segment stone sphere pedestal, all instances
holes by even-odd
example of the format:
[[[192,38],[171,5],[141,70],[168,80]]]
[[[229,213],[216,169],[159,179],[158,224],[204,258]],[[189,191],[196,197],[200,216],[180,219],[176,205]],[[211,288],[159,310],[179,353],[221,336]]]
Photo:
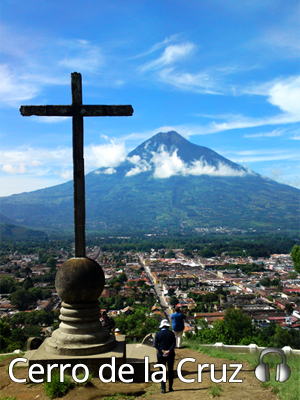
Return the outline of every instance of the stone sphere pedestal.
[[[97,377],[101,366],[111,365],[112,368],[103,368],[103,378],[111,379],[113,369],[117,380],[119,371],[126,362],[134,367],[133,380],[144,382],[145,367],[145,356],[150,357],[150,364],[156,363],[156,353],[155,348],[139,344],[135,345],[129,345],[129,356],[127,360],[125,335],[115,336],[109,333],[107,329],[102,327],[100,320],[100,312],[98,299],[102,292],[105,282],[105,278],[101,267],[93,260],[85,258],[72,258],[65,262],[58,270],[55,283],[57,292],[62,300],[59,328],[53,332],[52,337],[46,339],[34,353],[27,356],[29,369],[37,364],[44,368],[44,380],[48,379],[48,367],[62,368],[65,373],[71,374],[74,369],[83,364]],[[150,370],[148,365],[148,375]]]
[[[116,345],[116,340],[114,335],[109,333],[107,329],[103,327],[100,321],[100,309],[98,299],[102,292],[105,283],[105,279],[103,271],[101,267],[96,261],[86,258],[73,258],[66,261],[59,269],[56,276],[55,285],[58,294],[63,301],[59,318],[61,321],[59,327],[45,343],[45,349],[47,353],[68,356],[80,356],[100,354],[111,351]]]

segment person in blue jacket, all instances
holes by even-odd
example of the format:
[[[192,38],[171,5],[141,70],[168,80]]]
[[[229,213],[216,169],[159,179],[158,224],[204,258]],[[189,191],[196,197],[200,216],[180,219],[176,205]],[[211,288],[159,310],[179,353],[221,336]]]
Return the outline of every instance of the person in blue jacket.
[[[159,328],[161,330],[156,334],[154,346],[158,350],[157,357],[158,363],[165,365],[168,364],[168,370],[169,392],[173,391],[173,387],[174,373],[173,369],[174,367],[175,351],[174,351],[176,343],[175,336],[173,332],[168,329],[170,325],[167,319],[161,321]],[[161,382],[161,392],[166,394],[166,382]]]
[[[175,335],[176,339],[177,348],[181,348],[182,334],[183,336],[184,326],[184,321],[186,318],[186,316],[185,315],[181,313],[181,310],[179,306],[176,306],[175,309],[175,314],[174,312],[171,316],[172,322],[172,329]]]

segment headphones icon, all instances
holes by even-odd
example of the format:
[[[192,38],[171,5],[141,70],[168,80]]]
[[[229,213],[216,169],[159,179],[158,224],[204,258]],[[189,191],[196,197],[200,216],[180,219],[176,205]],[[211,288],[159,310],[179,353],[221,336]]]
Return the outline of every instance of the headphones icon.
[[[255,374],[256,378],[262,382],[270,381],[269,365],[262,362],[262,360],[263,356],[269,353],[273,352],[278,354],[282,356],[283,362],[279,364],[277,364],[276,371],[276,381],[283,382],[287,380],[290,376],[291,372],[289,367],[286,363],[286,357],[284,351],[279,349],[270,347],[262,351],[260,357],[259,364],[256,368],[255,370]]]

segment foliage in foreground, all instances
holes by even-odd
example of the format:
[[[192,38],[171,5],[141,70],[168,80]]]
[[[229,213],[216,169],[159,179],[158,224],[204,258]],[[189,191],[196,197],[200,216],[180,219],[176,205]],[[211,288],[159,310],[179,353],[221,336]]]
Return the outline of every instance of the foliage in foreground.
[[[68,375],[64,375],[64,381],[60,383],[60,375],[57,373],[53,373],[52,376],[51,382],[45,382],[44,387],[46,395],[50,397],[52,399],[60,397],[63,397],[68,391],[70,389],[74,387],[74,384],[71,379]]]
[[[46,395],[52,399],[64,396],[68,391],[76,386],[83,386],[81,387],[93,386],[92,379],[93,379],[93,375],[91,372],[88,376],[87,380],[79,383],[74,381],[69,375],[64,374],[64,381],[60,383],[60,376],[57,372],[52,374],[51,382],[45,382],[44,387]],[[77,374],[77,379],[80,380],[84,379],[85,375],[84,373]]]
[[[221,386],[219,385],[212,385],[209,391],[209,392],[212,397],[218,397],[220,396],[220,392],[223,390]]]

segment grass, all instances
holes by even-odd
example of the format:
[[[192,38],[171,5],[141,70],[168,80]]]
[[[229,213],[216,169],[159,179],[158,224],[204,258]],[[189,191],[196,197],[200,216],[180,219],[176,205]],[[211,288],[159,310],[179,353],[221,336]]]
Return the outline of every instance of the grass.
[[[69,389],[80,386],[82,387],[93,386],[92,380],[94,374],[90,373],[86,381],[81,383],[76,382],[68,375],[64,373],[64,378],[63,382],[60,382],[60,377],[59,373],[53,373],[51,380],[51,382],[44,382],[44,388],[46,395],[52,399],[62,397],[67,393]],[[81,373],[77,375],[77,379],[81,380],[85,377],[85,373]]]
[[[276,366],[278,363],[282,363],[282,357],[276,354],[271,353],[263,357],[263,362],[269,364],[270,376],[270,382],[261,383],[262,388],[271,388],[272,392],[277,394],[280,400],[299,400],[300,396],[300,357],[295,355],[287,355],[287,364],[291,370],[291,374],[288,380],[284,382],[278,382],[275,380],[276,370]],[[217,349],[202,346],[194,340],[185,340],[185,346],[199,352],[215,358],[222,358],[242,362],[247,362],[255,369],[259,363],[259,354],[251,353],[242,354],[236,353],[231,353]]]
[[[9,396],[5,396],[7,397],[0,397],[0,400],[17,400],[17,398],[15,397]]]
[[[223,390],[221,386],[219,385],[214,385],[210,388],[209,392],[212,397],[219,397],[222,390]]]
[[[136,398],[133,396],[129,396],[120,394],[116,394],[108,397],[104,397],[104,400],[133,400]]]
[[[77,386],[82,386],[84,387],[89,386],[93,386],[92,379],[93,379],[93,375],[91,372],[88,376],[87,380],[85,382],[79,383],[75,382],[73,383]],[[83,373],[79,374],[78,373],[77,379],[82,380],[85,376],[85,374]]]
[[[16,354],[8,354],[0,355],[0,361],[2,361],[8,358],[15,358],[24,357],[22,356],[26,353],[23,352],[22,353]],[[0,400],[2,400],[2,398],[0,398]]]
[[[64,381],[60,383],[60,377],[59,373],[53,373],[52,377],[51,382],[45,382],[44,387],[46,395],[50,397],[52,399],[60,397],[62,397],[67,393],[69,389],[73,388],[75,386],[71,379],[71,377],[67,375],[64,375]]]

